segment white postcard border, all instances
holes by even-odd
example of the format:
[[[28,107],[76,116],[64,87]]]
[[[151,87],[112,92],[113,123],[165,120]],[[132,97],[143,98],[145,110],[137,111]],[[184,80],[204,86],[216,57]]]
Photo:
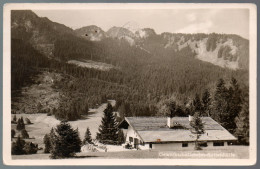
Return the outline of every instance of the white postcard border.
[[[183,4],[173,3],[150,3],[146,4],[142,3],[134,4],[136,3],[88,3],[33,3],[8,3],[4,5],[4,18],[3,23],[4,27],[3,32],[3,76],[3,153],[3,161],[5,165],[26,165],[30,166],[53,165],[96,165],[100,166],[109,165],[132,165],[130,166],[147,165],[163,166],[170,165],[215,165],[213,166],[222,165],[230,166],[237,165],[253,165],[256,163],[257,141],[257,122],[256,124],[257,116],[257,38],[257,22],[256,5],[247,3],[240,4],[238,3],[198,3],[194,4],[190,3]],[[233,8],[246,8],[250,10],[250,32],[249,36],[250,46],[250,53],[249,66],[250,70],[249,77],[250,107],[250,148],[249,159],[173,159],[99,159],[74,159],[52,160],[12,160],[11,155],[11,132],[10,134],[11,126],[11,82],[11,55],[10,53],[11,49],[10,16],[11,10],[23,9],[40,10],[49,9],[47,10],[78,9],[84,9],[93,10],[100,9],[104,10],[109,9],[177,9],[203,9],[212,8],[216,9]]]

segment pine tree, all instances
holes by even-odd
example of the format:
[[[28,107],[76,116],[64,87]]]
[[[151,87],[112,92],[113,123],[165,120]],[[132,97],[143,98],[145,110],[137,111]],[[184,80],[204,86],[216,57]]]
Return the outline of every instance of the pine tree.
[[[199,94],[196,93],[195,97],[192,103],[193,104],[193,108],[194,110],[192,111],[196,112],[199,112],[200,114],[202,110],[202,106]]]
[[[28,133],[24,128],[21,132],[22,138],[27,139],[29,138],[29,134]]]
[[[202,114],[203,116],[207,116],[210,117],[210,110],[211,100],[209,91],[206,89],[203,94],[202,99]]]
[[[198,112],[196,112],[193,117],[192,121],[190,123],[191,128],[192,126],[191,132],[196,135],[195,146],[195,150],[199,150],[201,149],[198,143],[198,139],[200,138],[201,134],[204,134],[204,125],[202,121]]]
[[[50,135],[51,145],[51,155],[50,157],[54,159],[61,158],[65,158],[74,156],[76,152],[80,152],[81,146],[81,141],[79,137],[78,131],[77,129],[75,130],[71,127],[69,123],[63,121],[56,127],[55,132],[52,128]]]
[[[22,117],[17,120],[17,124],[16,128],[17,130],[21,130],[25,129],[25,127],[24,122]]]
[[[51,145],[50,134],[46,134],[43,139],[44,145],[45,143],[44,153],[50,153],[51,149]]]
[[[238,141],[243,144],[247,144],[248,146],[249,142],[250,126],[249,123],[249,105],[248,94],[245,98],[245,102],[243,106],[242,110],[236,118],[235,122],[237,127],[235,131],[235,135],[238,136]]]
[[[116,126],[116,121],[113,112],[113,108],[111,104],[109,103],[108,102],[107,107],[104,111],[104,117],[102,119],[102,123],[99,128],[99,132],[97,134],[97,138],[101,143],[106,144],[116,144],[118,139],[118,128]]]
[[[169,115],[168,116],[172,118],[173,117],[176,115],[177,107],[176,102],[171,100],[167,105],[169,109]]]
[[[20,136],[19,134],[16,141],[12,143],[12,147],[10,148],[12,148],[11,153],[13,155],[20,155],[25,153],[23,149],[25,144],[25,142]]]
[[[83,144],[88,144],[86,143],[91,144],[92,144],[91,132],[90,131],[88,127],[87,128],[87,129],[85,133],[85,138],[84,136]]]
[[[224,128],[228,129],[229,118],[228,111],[228,90],[225,85],[225,83],[223,79],[219,79],[219,81],[218,81],[214,97],[213,108],[212,116],[213,118],[214,119],[221,124]]]
[[[118,135],[118,144],[120,145],[124,143],[125,142],[125,138],[124,134],[122,130],[119,130]]]
[[[242,92],[239,85],[238,84],[236,79],[234,78],[232,78],[230,84],[229,91],[228,89],[229,95],[228,105],[229,119],[230,119],[228,127],[231,132],[231,133],[235,133],[234,132],[236,128],[235,118],[238,116],[242,109],[242,96],[241,98]]]

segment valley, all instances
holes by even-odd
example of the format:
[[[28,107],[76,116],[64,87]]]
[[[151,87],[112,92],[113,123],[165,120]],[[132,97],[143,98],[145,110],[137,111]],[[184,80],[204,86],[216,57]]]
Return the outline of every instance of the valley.
[[[43,140],[44,136],[53,128],[60,125],[65,125],[59,129],[69,128],[63,133],[75,136],[77,144],[87,150],[76,154],[76,158],[87,158],[91,157],[104,158],[159,158],[160,151],[134,151],[130,148],[126,149],[121,146],[125,141],[126,137],[118,125],[128,117],[144,117],[151,118],[175,116],[185,118],[198,114],[198,116],[212,118],[230,134],[231,133],[241,140],[231,140],[240,146],[233,146],[233,142],[228,147],[224,147],[220,152],[234,153],[236,158],[248,157],[249,133],[249,40],[233,34],[205,33],[197,33],[191,34],[162,32],[158,35],[153,28],[143,28],[134,32],[126,27],[113,26],[106,31],[95,25],[84,26],[75,30],[62,24],[54,22],[44,17],[39,17],[31,10],[12,10],[11,30],[11,116],[19,118],[29,118],[32,124],[26,124],[25,128],[31,137],[23,140],[38,144],[38,153],[34,155],[13,155],[14,159],[38,158],[46,159],[48,154],[42,154],[46,144]],[[88,126],[95,143],[90,141],[85,145],[79,143],[86,138],[85,133]],[[12,121],[12,127],[16,132],[13,142],[24,131],[17,129],[18,121]],[[89,151],[89,145],[98,147],[99,143],[107,146],[100,152]],[[220,153],[215,147],[202,151],[202,154],[213,153]],[[106,127],[102,135],[97,133],[101,124]],[[102,138],[114,132],[118,134],[111,135],[110,141]],[[195,153],[190,148],[187,153]],[[55,134],[48,136],[54,138]],[[158,137],[157,142],[161,141]]]

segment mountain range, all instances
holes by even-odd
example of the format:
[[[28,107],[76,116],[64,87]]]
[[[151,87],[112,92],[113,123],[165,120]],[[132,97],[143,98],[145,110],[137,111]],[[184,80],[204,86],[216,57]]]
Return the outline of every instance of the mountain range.
[[[185,48],[190,48],[194,53],[196,58],[205,62],[208,62],[224,68],[228,68],[233,70],[242,69],[248,70],[249,64],[249,41],[237,35],[219,34],[212,33],[210,34],[201,34],[203,33],[196,34],[166,33],[157,34],[152,28],[146,28],[140,29],[135,32],[132,32],[126,28],[122,27],[113,27],[106,31],[95,25],[87,26],[74,30],[64,25],[50,21],[48,18],[43,17],[39,17],[31,11],[13,11],[11,24],[12,34],[12,38],[22,39],[28,41],[37,49],[49,57],[54,57],[55,42],[60,39],[75,39],[76,36],[82,39],[88,40],[90,42],[85,42],[94,45],[95,41],[96,43],[110,39],[127,42],[130,46],[139,48],[148,53],[156,53],[156,50],[163,50],[168,51],[174,55],[174,52],[182,50]]]
[[[94,107],[111,99],[116,100],[118,107],[125,116],[148,116],[161,114],[159,106],[166,100],[173,97],[184,111],[196,94],[202,95],[206,89],[213,95],[217,81],[223,79],[228,82],[234,77],[238,81],[245,94],[248,90],[249,82],[248,70],[249,50],[249,41],[237,35],[219,34],[214,33],[208,34],[198,34],[164,33],[158,34],[151,28],[140,29],[135,31],[122,27],[113,27],[106,31],[95,25],[87,26],[74,30],[62,24],[54,22],[45,17],[39,17],[31,10],[12,10],[11,15],[11,59],[12,111],[32,113],[36,111],[49,113],[60,119],[72,117],[80,118],[80,112],[84,112],[89,107]],[[37,107],[44,108],[44,110],[37,110]],[[53,108],[50,103],[59,107]],[[73,114],[76,110],[77,115]]]

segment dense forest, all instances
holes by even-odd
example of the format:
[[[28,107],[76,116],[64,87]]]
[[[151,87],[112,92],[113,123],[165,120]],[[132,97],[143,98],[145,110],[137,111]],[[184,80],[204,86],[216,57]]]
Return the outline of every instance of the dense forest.
[[[65,96],[62,100],[58,109],[49,110],[45,112],[56,117],[57,119],[76,120],[80,118],[82,114],[87,113],[89,107],[93,107],[110,99],[116,100],[115,110],[119,112],[121,119],[125,116],[157,116],[166,115],[165,110],[165,105],[174,101],[172,110],[176,115],[185,116],[195,111],[201,111],[203,115],[209,115],[226,127],[233,133],[243,133],[242,128],[236,127],[238,123],[243,124],[244,117],[248,116],[247,102],[244,96],[248,95],[249,77],[248,70],[244,69],[234,70],[219,67],[199,60],[195,58],[195,54],[189,47],[185,47],[180,50],[166,49],[162,46],[158,45],[159,40],[157,34],[146,41],[144,47],[150,51],[149,53],[137,46],[132,46],[122,39],[107,38],[97,42],[93,42],[73,35],[70,29],[64,29],[62,24],[54,27],[62,32],[55,35],[56,31],[51,28],[55,24],[45,18],[43,23],[39,24],[40,20],[34,17],[34,23],[38,25],[36,30],[40,33],[35,37],[20,27],[12,29],[11,61],[12,63],[11,67],[12,103],[21,93],[21,87],[28,86],[35,83],[31,78],[45,71],[58,73],[62,75],[62,80],[58,81],[54,81],[53,88],[57,90]],[[117,67],[107,71],[103,71],[91,68],[84,68],[66,62],[72,59],[81,60],[82,59],[108,63]],[[45,39],[45,43],[52,43],[54,51],[48,55],[39,49],[39,40]],[[207,50],[213,50],[215,47],[214,43],[218,36],[215,34],[210,36],[207,45]],[[221,119],[231,111],[234,113],[231,117],[232,123],[227,125],[225,120]],[[224,47],[220,52],[219,57],[225,56],[229,59],[236,59],[226,55],[230,49]],[[220,102],[232,100],[234,98],[240,98],[239,103],[239,108],[235,110],[235,103]],[[198,108],[198,106],[208,104],[207,113],[205,108]],[[206,36],[205,34],[199,34],[193,37],[198,38]],[[239,90],[239,96],[234,96],[235,90]],[[213,102],[207,103],[207,98]],[[220,90],[220,83],[222,83],[222,87]],[[15,106],[11,108],[15,111]],[[186,35],[187,38],[192,35]]]

